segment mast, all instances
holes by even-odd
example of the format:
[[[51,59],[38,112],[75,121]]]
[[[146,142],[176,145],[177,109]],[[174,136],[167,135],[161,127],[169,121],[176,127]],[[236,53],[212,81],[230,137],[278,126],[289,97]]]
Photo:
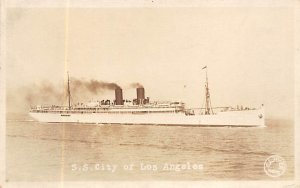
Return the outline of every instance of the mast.
[[[70,111],[71,108],[71,98],[70,85],[69,77],[69,73],[67,73],[68,75],[68,86],[67,84],[68,88],[67,86],[68,100],[68,107]]]
[[[207,66],[206,66],[201,69],[203,70],[204,68],[206,72],[206,76],[205,91],[205,115],[208,115],[213,114],[213,110],[212,108],[210,96],[208,84],[208,77],[207,70]]]

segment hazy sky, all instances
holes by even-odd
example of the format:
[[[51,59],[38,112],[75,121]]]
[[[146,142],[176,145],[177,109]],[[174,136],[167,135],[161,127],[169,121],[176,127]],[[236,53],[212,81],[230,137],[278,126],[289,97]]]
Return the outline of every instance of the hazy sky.
[[[63,83],[65,68],[64,56],[67,51],[69,71],[72,77],[115,82],[124,87],[124,97],[131,99],[135,97],[135,91],[131,89],[125,89],[131,82],[139,82],[143,84],[147,95],[152,99],[168,100],[167,99],[186,101],[191,107],[202,106],[204,97],[204,72],[200,69],[207,64],[208,69],[212,106],[233,106],[240,105],[256,107],[264,102],[268,117],[285,118],[293,118],[294,108],[294,25],[293,8],[217,8],[113,8],[69,9],[68,36],[68,46],[65,50],[66,29],[65,9],[52,8],[38,9],[7,9],[7,61],[6,68],[8,89],[28,85],[46,80],[58,86]],[[107,92],[105,96],[100,97],[114,97],[114,92]]]

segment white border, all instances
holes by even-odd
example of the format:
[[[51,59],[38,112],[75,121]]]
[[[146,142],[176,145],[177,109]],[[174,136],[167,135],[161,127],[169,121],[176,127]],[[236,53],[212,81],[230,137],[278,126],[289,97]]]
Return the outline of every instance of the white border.
[[[6,50],[6,21],[5,23],[6,17],[6,9],[5,2],[1,0],[0,9],[0,51],[1,49],[0,58],[0,187],[2,186],[5,181],[5,173],[6,175],[5,168],[6,164],[5,162],[5,158],[6,134],[6,130],[5,126],[6,120],[6,80],[5,70]]]
[[[1,41],[0,45],[1,49],[1,53],[0,86],[0,136],[0,187],[65,187],[102,187],[173,187],[246,187],[270,187],[274,188],[279,187],[300,187],[300,183],[299,168],[300,164],[299,159],[300,149],[300,139],[299,135],[300,131],[299,123],[300,111],[299,113],[300,95],[299,89],[300,83],[299,77],[300,65],[300,40],[299,36],[300,32],[300,0],[172,0],[97,0],[99,1],[91,0],[43,0],[1,0]],[[69,3],[70,7],[90,8],[107,7],[250,7],[294,7],[295,29],[294,37],[295,41],[294,45],[295,79],[295,143],[295,179],[292,181],[211,181],[177,181],[173,182],[169,181],[111,181],[93,182],[89,181],[85,182],[13,182],[5,183],[5,115],[6,99],[5,86],[6,82],[5,69],[6,56],[5,45],[6,28],[5,24],[7,8],[55,8],[59,7],[64,8],[67,3]]]
[[[284,7],[288,6],[291,7],[295,6],[295,2],[298,0],[235,0],[46,0],[42,1],[36,0],[7,0],[7,7],[21,7],[26,8],[43,7],[48,7],[46,8],[55,7],[65,7],[66,3],[71,7],[89,8],[110,7],[201,7],[250,7],[248,6],[257,7]]]

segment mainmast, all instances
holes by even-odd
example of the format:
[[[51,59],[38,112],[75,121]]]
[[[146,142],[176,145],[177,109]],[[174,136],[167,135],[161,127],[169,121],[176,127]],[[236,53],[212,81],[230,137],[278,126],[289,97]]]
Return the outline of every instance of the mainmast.
[[[205,91],[205,115],[208,115],[213,114],[213,110],[212,108],[210,96],[208,84],[207,66],[206,66],[201,69],[203,70],[204,68],[206,72],[206,76]]]
[[[68,75],[68,82],[67,87],[68,85],[67,89],[68,97],[68,107],[70,111],[71,108],[71,98],[70,85],[69,77],[69,73],[67,73]]]

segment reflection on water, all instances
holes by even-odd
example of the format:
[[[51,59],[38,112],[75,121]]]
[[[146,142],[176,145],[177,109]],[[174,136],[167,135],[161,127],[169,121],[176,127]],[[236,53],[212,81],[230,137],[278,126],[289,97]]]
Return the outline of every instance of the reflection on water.
[[[112,125],[40,123],[33,121],[26,115],[11,114],[7,118],[6,145],[7,181],[58,181],[62,180],[69,181],[100,180],[216,180],[271,180],[264,171],[264,162],[269,155],[276,154],[282,156],[287,162],[287,171],[279,179],[292,179],[294,172],[294,149],[294,140],[293,123],[286,121],[267,121],[267,128],[236,128],[220,127],[216,128],[202,127],[158,126],[130,125]]]

